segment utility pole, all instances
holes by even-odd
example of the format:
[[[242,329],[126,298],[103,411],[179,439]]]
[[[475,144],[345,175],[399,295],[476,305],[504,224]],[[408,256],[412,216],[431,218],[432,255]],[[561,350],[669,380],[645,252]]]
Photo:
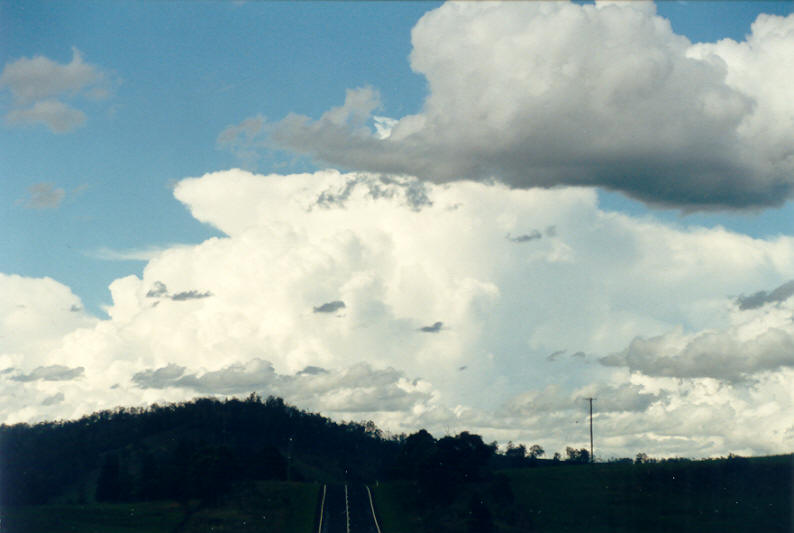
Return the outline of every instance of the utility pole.
[[[292,456],[293,448],[293,436],[290,435],[288,445],[287,470],[286,475],[287,473],[287,481],[291,481]]]
[[[590,398],[585,398],[589,403],[590,438],[590,460],[593,464],[594,462],[593,437],[593,405],[592,403],[595,398],[589,397]]]

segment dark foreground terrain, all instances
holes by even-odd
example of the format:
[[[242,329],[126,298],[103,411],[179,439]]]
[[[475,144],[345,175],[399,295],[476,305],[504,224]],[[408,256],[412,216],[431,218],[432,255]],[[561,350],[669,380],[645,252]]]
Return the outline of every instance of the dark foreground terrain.
[[[470,484],[461,488],[450,502],[439,508],[421,500],[415,482],[393,482],[381,484],[375,490],[383,532],[516,532],[570,533],[709,532],[794,532],[792,481],[794,477],[794,455],[783,456],[695,461],[675,461],[650,464],[605,464],[510,469],[497,473],[491,481]]]
[[[637,458],[592,464],[586,450],[566,449],[567,458],[542,459],[542,447],[509,447],[504,453],[468,431],[438,439],[423,430],[410,435],[386,437],[370,422],[338,423],[287,405],[278,398],[261,399],[254,394],[245,400],[201,399],[182,404],[100,412],[74,421],[0,427],[0,533],[174,533],[251,531],[297,533],[379,533],[658,532],[735,532],[794,533],[794,455],[701,460],[673,459],[655,461],[640,453]]]

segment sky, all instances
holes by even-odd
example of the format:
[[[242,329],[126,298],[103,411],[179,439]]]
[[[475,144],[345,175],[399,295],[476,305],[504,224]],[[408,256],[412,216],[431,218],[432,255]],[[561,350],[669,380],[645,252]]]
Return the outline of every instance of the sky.
[[[794,4],[785,2],[485,2],[118,2],[0,2],[0,422],[12,423],[74,418],[97,410],[211,396],[277,395],[295,406],[342,420],[373,420],[391,435],[426,428],[438,436],[469,430],[498,442],[540,443],[549,453],[589,445],[586,398],[593,397],[597,457],[648,455],[697,457],[791,452],[794,448],[794,205]]]

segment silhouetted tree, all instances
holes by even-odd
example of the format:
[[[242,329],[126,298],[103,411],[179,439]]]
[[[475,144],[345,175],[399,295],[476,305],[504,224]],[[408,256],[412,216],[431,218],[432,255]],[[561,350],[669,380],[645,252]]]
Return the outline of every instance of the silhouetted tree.
[[[508,460],[508,464],[512,467],[519,467],[524,465],[527,453],[526,447],[522,444],[522,445],[515,446],[512,442],[509,442],[505,451],[505,456]]]
[[[584,464],[590,462],[590,456],[588,451],[584,448],[578,450],[570,447],[566,447],[566,453],[567,457],[566,462],[577,464]]]
[[[120,501],[122,493],[119,458],[116,454],[112,453],[106,455],[103,461],[98,478],[96,492],[95,496],[97,501],[104,502],[115,502]]]
[[[244,465],[244,474],[252,479],[261,480],[285,480],[287,477],[287,462],[283,455],[273,445],[266,445],[251,457],[249,463]]]
[[[529,456],[534,459],[540,458],[540,457],[544,455],[545,453],[544,449],[539,445],[537,444],[533,444],[535,445],[532,445],[529,451]]]
[[[231,450],[224,446],[207,446],[196,451],[191,459],[188,474],[190,482],[190,492],[208,503],[215,503],[221,495],[227,491],[233,480],[239,477],[239,469]]]

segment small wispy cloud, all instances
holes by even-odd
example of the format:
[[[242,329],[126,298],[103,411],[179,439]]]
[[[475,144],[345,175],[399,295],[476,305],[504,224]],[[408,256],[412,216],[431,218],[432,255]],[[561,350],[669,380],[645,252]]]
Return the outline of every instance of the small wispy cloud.
[[[443,322],[438,321],[433,324],[429,326],[426,326],[419,328],[419,331],[427,333],[435,333],[440,332],[443,326]]]
[[[346,307],[345,303],[342,301],[337,300],[337,301],[328,302],[321,305],[313,307],[313,313],[332,313],[337,311]]]
[[[145,296],[148,298],[166,298],[175,301],[183,301],[207,298],[212,296],[211,291],[203,291],[193,290],[181,291],[170,295],[166,284],[160,281],[155,281],[151,289],[147,291]]]
[[[173,294],[170,298],[174,301],[183,301],[195,299],[201,299],[206,298],[212,296],[212,293],[208,291],[203,292],[195,290],[188,291],[184,291]]]
[[[546,356],[546,360],[552,362],[556,361],[558,358],[566,352],[566,350],[558,350]]]
[[[66,191],[62,188],[56,187],[53,183],[47,182],[41,182],[31,185],[28,189],[29,196],[25,199],[21,200],[22,204],[25,208],[42,210],[45,209],[53,209],[58,207],[66,196]]]
[[[44,399],[41,403],[41,405],[46,406],[54,405],[64,402],[65,396],[61,391]]]
[[[52,365],[48,366],[41,366],[36,368],[28,374],[22,374],[12,377],[12,380],[21,382],[40,381],[66,381],[78,378],[84,374],[84,367],[79,367],[71,368],[61,365]]]
[[[508,232],[507,239],[510,241],[516,243],[523,243],[532,241],[537,240],[542,238],[542,234],[536,230],[531,231],[531,232],[513,237]]]
[[[756,309],[770,303],[779,303],[784,301],[794,295],[794,279],[781,285],[770,292],[760,291],[748,296],[741,295],[735,300],[740,310],[745,310]]]
[[[85,255],[97,259],[109,261],[149,261],[154,258],[167,249],[171,249],[179,245],[167,245],[162,247],[156,246],[119,250],[103,247],[85,252]]]

